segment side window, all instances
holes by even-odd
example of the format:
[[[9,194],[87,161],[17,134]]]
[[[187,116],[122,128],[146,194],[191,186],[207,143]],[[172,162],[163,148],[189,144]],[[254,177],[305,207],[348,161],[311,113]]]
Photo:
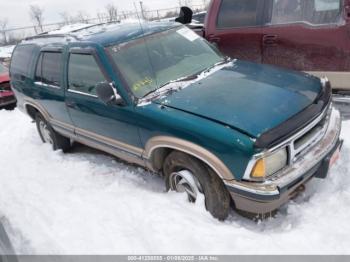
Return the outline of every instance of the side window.
[[[259,25],[258,12],[258,0],[222,0],[218,17],[217,26],[219,29],[240,27],[244,27],[255,26]]]
[[[61,58],[62,54],[58,52],[42,52],[40,55],[37,65],[35,75],[35,81],[38,81],[48,85],[60,87],[61,85]]]
[[[277,0],[273,0],[271,24],[281,24],[288,23],[305,22],[314,25],[318,25],[334,23],[338,22],[341,17],[342,3],[341,5],[342,0]]]
[[[37,64],[35,75],[35,81],[42,82],[42,63],[43,53],[41,53],[38,59]]]
[[[92,55],[84,54],[70,54],[69,64],[68,69],[68,84],[69,90],[76,91],[92,95],[96,95],[96,85],[99,83],[106,81],[106,80],[97,63],[95,59]]]
[[[11,75],[18,77],[16,76],[21,76],[30,77],[30,73],[31,65],[33,58],[33,54],[35,50],[36,46],[32,45],[19,45],[15,50],[12,56],[11,66],[10,67]]]

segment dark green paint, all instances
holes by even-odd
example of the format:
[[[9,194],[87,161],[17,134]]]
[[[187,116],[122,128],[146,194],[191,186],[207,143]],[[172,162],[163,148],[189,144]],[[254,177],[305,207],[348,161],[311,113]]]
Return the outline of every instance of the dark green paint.
[[[29,41],[37,46],[33,52],[28,76],[21,76],[11,72],[13,77],[12,82],[19,101],[19,107],[23,106],[23,98],[28,97],[34,99],[45,107],[53,118],[84,129],[143,149],[148,140],[156,136],[163,135],[180,138],[199,145],[208,150],[221,159],[232,172],[238,181],[242,178],[248,162],[255,152],[254,145],[254,139],[264,132],[280,124],[292,116],[298,113],[313,102],[320,90],[320,82],[314,78],[302,74],[285,71],[271,67],[236,61],[232,67],[223,69],[196,83],[163,99],[157,100],[143,106],[138,106],[122,80],[122,76],[117,73],[105,50],[105,46],[128,41],[149,34],[171,28],[175,25],[155,23],[141,29],[136,24],[111,27],[104,32],[97,30],[82,37],[80,41],[58,41],[50,44],[34,40]],[[106,106],[97,98],[67,92],[67,66],[70,48],[79,48],[83,50],[90,50],[99,62],[108,80],[113,82],[125,102],[124,106]],[[62,66],[62,81],[63,85],[60,90],[53,91],[35,85],[33,81],[36,61],[42,46],[59,46],[63,49]],[[74,108],[68,108],[65,103],[71,103],[75,104]]]

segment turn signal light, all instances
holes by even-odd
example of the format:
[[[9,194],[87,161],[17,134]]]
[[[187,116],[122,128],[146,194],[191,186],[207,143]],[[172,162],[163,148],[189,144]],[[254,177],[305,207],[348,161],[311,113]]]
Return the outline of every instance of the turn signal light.
[[[251,174],[251,177],[254,178],[264,178],[266,175],[266,168],[264,159],[259,159],[261,160],[258,160]]]

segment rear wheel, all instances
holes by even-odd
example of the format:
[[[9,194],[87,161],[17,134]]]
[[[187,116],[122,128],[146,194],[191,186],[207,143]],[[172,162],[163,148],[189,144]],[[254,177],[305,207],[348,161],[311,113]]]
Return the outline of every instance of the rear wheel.
[[[220,220],[224,220],[228,217],[230,209],[231,198],[221,179],[208,167],[203,163],[197,159],[181,152],[173,151],[166,159],[164,163],[163,168],[167,190],[169,190],[181,193],[186,193],[188,198],[189,202],[196,202],[199,194],[204,194],[206,209],[216,218]]]
[[[71,147],[71,143],[69,139],[59,134],[55,131],[53,129],[51,126],[44,118],[40,113],[36,113],[36,124],[39,135],[43,143],[48,143],[52,145],[53,150],[63,150],[65,153]]]

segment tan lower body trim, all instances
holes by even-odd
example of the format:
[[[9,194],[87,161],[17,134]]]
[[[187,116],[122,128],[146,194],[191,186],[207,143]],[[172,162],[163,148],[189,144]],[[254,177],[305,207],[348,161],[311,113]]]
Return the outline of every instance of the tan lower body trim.
[[[80,128],[76,128],[73,126],[53,119],[45,109],[39,104],[33,100],[30,99],[24,103],[29,104],[35,107],[53,126],[57,132],[74,140],[86,145],[111,154],[125,161],[153,169],[150,160],[154,151],[159,148],[168,148],[175,149],[193,156],[201,160],[213,169],[223,180],[230,181],[234,180],[234,176],[232,173],[220,159],[207,150],[193,143],[180,139],[172,137],[162,136],[152,138],[147,143],[145,150],[107,137],[102,136],[97,134]]]
[[[37,109],[52,126],[54,130],[64,136],[68,137],[73,140],[94,148],[111,154],[125,161],[145,167],[146,167],[145,161],[141,159],[144,150],[110,138],[102,136],[86,130],[76,128],[72,125],[53,119],[47,111],[38,103],[34,100],[29,98],[24,101],[24,106],[30,105]]]
[[[305,72],[312,75],[313,75],[317,77],[324,77],[326,76],[330,81],[333,89],[337,89],[348,90],[350,91],[350,72],[338,72],[324,71],[326,72],[318,71],[308,71],[310,72]]]
[[[117,150],[111,147],[105,146],[99,143],[92,141],[92,140],[81,137],[76,137],[74,140],[81,143],[85,145],[102,151],[110,154],[126,162],[138,165],[142,167],[147,167],[146,162],[140,157]]]
[[[83,136],[88,138],[111,146],[138,156],[141,157],[143,153],[144,150],[140,148],[121,142],[117,140],[113,139],[103,136],[97,134],[80,128],[76,128],[75,131],[76,135],[79,137]]]

